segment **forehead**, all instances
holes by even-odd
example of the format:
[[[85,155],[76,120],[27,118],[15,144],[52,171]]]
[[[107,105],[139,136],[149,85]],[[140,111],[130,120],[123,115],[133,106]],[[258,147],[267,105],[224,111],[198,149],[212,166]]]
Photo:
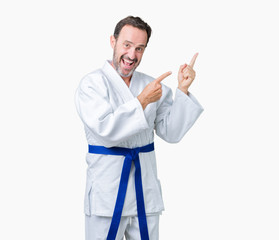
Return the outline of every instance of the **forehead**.
[[[124,41],[129,41],[137,45],[146,45],[147,41],[147,32],[144,30],[139,29],[130,25],[126,25],[121,29],[118,39],[119,40],[123,42]]]

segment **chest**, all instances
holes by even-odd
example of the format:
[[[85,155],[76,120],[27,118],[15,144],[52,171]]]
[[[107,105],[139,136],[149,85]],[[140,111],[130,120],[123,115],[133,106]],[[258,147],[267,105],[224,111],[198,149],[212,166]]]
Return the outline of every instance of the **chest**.
[[[129,86],[129,87],[124,83],[125,85],[120,86],[120,90],[118,86],[113,85],[112,83],[108,82],[107,87],[107,92],[109,101],[113,111],[116,111],[118,107],[134,99],[135,98],[142,92],[146,85],[144,82],[138,82],[132,81]],[[156,116],[157,107],[157,103],[151,103],[146,107],[144,111],[145,117],[150,127],[154,128],[154,124]]]

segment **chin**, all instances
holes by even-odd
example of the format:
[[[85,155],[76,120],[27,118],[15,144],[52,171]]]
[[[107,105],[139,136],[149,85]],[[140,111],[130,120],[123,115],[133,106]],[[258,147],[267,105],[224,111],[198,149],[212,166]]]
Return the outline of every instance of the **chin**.
[[[131,70],[128,74],[125,74],[120,70],[117,72],[121,75],[119,76],[125,77],[129,77],[133,74],[134,70],[135,69]]]

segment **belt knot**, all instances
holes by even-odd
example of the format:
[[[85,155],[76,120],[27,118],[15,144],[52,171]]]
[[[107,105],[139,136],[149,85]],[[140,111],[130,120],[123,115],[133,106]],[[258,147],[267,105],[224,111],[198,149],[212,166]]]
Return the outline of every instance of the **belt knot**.
[[[138,147],[136,148],[134,148],[130,150],[130,153],[129,153],[132,158],[132,160],[135,160],[137,158],[140,151],[140,148]]]

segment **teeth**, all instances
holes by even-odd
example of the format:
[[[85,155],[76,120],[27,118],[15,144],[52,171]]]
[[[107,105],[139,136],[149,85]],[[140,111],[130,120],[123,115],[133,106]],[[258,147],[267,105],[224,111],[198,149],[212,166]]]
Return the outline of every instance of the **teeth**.
[[[123,59],[126,63],[131,64],[134,62],[132,61],[128,61],[130,60]]]

